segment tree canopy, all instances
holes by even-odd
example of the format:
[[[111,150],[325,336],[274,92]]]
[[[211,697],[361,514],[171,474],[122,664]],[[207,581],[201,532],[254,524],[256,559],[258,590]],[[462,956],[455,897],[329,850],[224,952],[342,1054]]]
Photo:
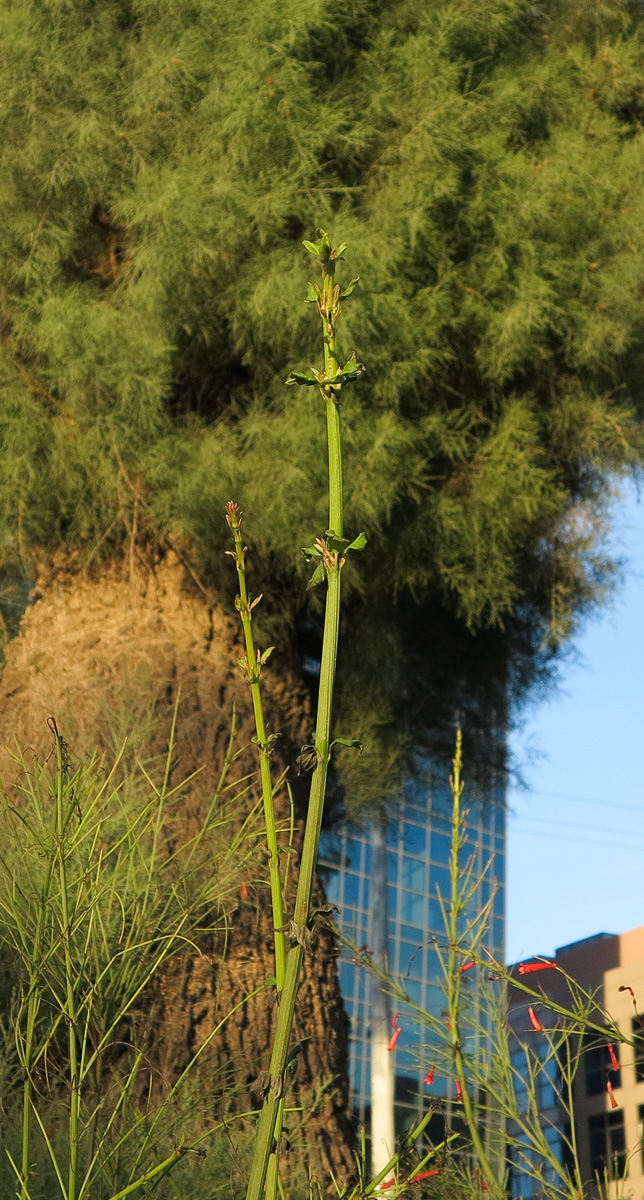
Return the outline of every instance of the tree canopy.
[[[602,548],[604,509],[615,479],[641,464],[644,361],[644,44],[639,7],[625,1],[517,0],[202,0],[3,0],[0,88],[0,323],[0,554],[7,569],[62,547],[82,563],[121,553],[133,537],[180,545],[206,586],[226,588],[224,503],[235,497],[245,510],[248,535],[274,580],[274,616],[294,626],[317,598],[289,586],[306,568],[297,551],[325,526],[324,425],[312,388],[284,389],[288,370],[317,361],[317,325],[303,301],[311,265],[299,242],[321,226],[348,243],[346,274],[363,280],[343,315],[341,338],[367,364],[368,374],[344,404],[348,532],[366,529],[370,548],[350,574],[354,625],[364,629],[353,663],[366,661],[365,638],[398,647],[408,675],[429,626],[481,630],[534,662],[543,645],[568,635],[577,614],[597,599],[611,569]],[[397,703],[382,681],[385,725]]]

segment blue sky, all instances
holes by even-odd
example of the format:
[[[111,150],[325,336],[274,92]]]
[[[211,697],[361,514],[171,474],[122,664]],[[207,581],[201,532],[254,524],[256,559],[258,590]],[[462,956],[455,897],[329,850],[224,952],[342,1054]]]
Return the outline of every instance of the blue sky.
[[[615,540],[626,562],[624,578],[610,607],[587,624],[575,641],[578,658],[563,665],[559,692],[526,713],[523,730],[513,738],[513,752],[522,766],[529,791],[511,789],[509,796],[507,926],[507,957],[510,962],[531,954],[552,954],[557,947],[602,931],[617,933],[644,924],[644,783],[641,764],[644,757],[644,506],[631,491],[614,513]]]

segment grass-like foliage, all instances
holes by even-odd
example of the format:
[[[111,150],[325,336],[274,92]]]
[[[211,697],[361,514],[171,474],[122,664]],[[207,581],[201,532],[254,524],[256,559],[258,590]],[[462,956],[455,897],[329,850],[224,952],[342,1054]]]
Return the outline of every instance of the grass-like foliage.
[[[190,1112],[191,1082],[199,1057],[215,1039],[222,1024],[213,1029],[187,1067],[170,1081],[158,1078],[153,1051],[159,1036],[159,985],[172,958],[181,953],[199,954],[198,941],[204,930],[224,944],[227,916],[236,901],[241,867],[256,855],[253,804],[246,822],[239,818],[239,804],[250,784],[230,779],[236,752],[230,747],[216,794],[192,833],[186,823],[185,780],[172,784],[173,743],[156,781],[142,766],[136,779],[120,774],[118,758],[109,768],[95,760],[74,767],[63,738],[52,719],[52,754],[46,763],[17,758],[18,783],[3,803],[0,860],[0,940],[6,977],[13,985],[5,1042],[2,1142],[13,1176],[13,1187],[1,1167],[7,1191],[22,1200],[120,1200],[163,1176],[190,1152],[197,1154],[213,1130],[212,1117],[202,1109]]]

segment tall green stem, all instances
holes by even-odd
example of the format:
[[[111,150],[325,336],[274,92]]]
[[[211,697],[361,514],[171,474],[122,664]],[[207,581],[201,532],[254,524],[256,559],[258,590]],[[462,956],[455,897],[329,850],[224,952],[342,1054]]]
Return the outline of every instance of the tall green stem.
[[[272,743],[267,736],[260,684],[262,661],[256,650],[252,626],[252,609],[258,601],[250,602],[247,589],[246,572],[246,552],[241,533],[241,513],[237,505],[231,502],[227,507],[227,520],[232,532],[235,547],[234,556],[239,585],[239,595],[236,602],[243,629],[246,653],[244,667],[250,686],[254,715],[260,770],[264,815],[269,861],[269,875],[274,929],[275,969],[278,997],[284,985],[286,958],[282,885],[279,863],[279,853],[270,762]]]
[[[339,631],[342,554],[333,540],[343,538],[343,486],[339,402],[338,367],[335,326],[340,310],[340,291],[334,284],[334,268],[341,251],[333,251],[325,234],[318,246],[306,245],[322,260],[323,284],[317,291],[318,306],[323,325],[324,347],[324,371],[317,379],[326,410],[329,487],[329,520],[327,538],[316,542],[327,580],[327,590],[315,738],[316,764],[313,771],[292,925],[293,945],[289,951],[270,1064],[270,1083],[259,1118],[246,1200],[262,1200],[269,1163],[273,1152],[295,1009],[305,945],[308,939],[311,897],[314,881],[331,749],[331,723]]]
[[[249,601],[246,577],[246,552],[241,533],[241,513],[234,501],[227,504],[227,520],[232,532],[235,547],[234,556],[239,585],[239,594],[236,601],[242,624],[246,651],[245,670],[250,686],[254,714],[259,761],[266,836],[269,856],[269,876],[273,919],[276,986],[278,1001],[284,986],[286,963],[286,947],[284,931],[284,909],[270,760],[272,744],[267,735],[261,692],[260,677],[263,657],[256,652],[252,626],[252,609],[255,605]],[[274,1150],[268,1164],[266,1188],[267,1200],[275,1200],[278,1188],[279,1164],[278,1155]],[[280,1135],[283,1116],[283,1098],[276,1119],[276,1137]]]
[[[450,860],[450,882],[451,890],[448,923],[447,992],[450,1035],[455,1076],[458,1085],[464,1118],[484,1182],[492,1195],[498,1197],[498,1183],[481,1136],[467,1078],[460,1025],[461,1005],[461,984],[460,963],[457,953],[459,942],[459,920],[463,906],[461,899],[460,874],[460,852],[463,842],[463,826],[461,804],[463,785],[461,778],[462,760],[462,734],[458,731],[451,783],[453,798],[451,845]]]
[[[22,1064],[24,1072],[23,1089],[20,1185],[19,1200],[29,1200],[29,1192],[28,1183],[30,1170],[32,1105],[33,1101],[32,1062],[36,1022],[40,1005],[40,996],[39,973],[46,907],[49,895],[52,863],[50,859],[43,889],[33,945],[30,949],[31,963],[29,973],[29,986],[27,1004],[27,1015]]]
[[[67,821],[69,814],[64,812],[64,781],[66,768],[62,738],[55,728],[56,748],[56,836],[61,906],[61,929],[65,969],[65,1015],[68,1032],[68,1045],[70,1072],[69,1133],[69,1154],[67,1200],[76,1200],[77,1188],[80,1121],[80,1087],[77,1040],[77,1023],[74,975],[71,948],[71,925],[70,920],[65,846]]]

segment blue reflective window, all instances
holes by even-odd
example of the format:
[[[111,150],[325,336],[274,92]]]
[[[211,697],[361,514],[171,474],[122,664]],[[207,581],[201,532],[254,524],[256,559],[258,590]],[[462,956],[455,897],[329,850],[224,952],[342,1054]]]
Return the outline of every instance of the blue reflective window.
[[[394,849],[398,849],[399,839],[399,828],[401,823],[397,820],[391,820],[387,826],[385,834],[385,842],[387,847]]]
[[[403,823],[403,840],[404,850],[408,853],[419,855],[424,855],[426,851],[426,827],[407,821]]]
[[[445,922],[438,898],[434,899],[429,899],[429,927],[433,930],[443,934],[445,927]]]
[[[459,852],[459,866],[462,872],[471,865],[474,872],[477,873],[478,846],[468,839],[461,848]]]
[[[410,1000],[417,1005],[422,1006],[422,994],[423,990],[421,981],[410,978],[404,981],[405,990]]]
[[[401,1023],[402,1030],[400,1039],[397,1044],[398,1048],[396,1055],[396,1069],[406,1064],[418,1070],[415,1055],[411,1054],[405,1047],[409,1048],[417,1046],[419,1042],[418,1026],[408,1021],[404,1024],[404,1017]]]
[[[424,861],[404,856],[402,862],[402,882],[405,887],[419,891],[425,891],[425,886],[426,870]]]
[[[354,991],[356,967],[352,964],[344,961],[339,964],[339,979],[341,991],[344,997],[353,996]]]
[[[327,898],[330,903],[338,904],[340,895],[340,876],[338,871],[329,869],[325,873],[325,890]]]
[[[401,943],[401,972],[404,971],[407,981],[413,980],[422,981],[424,976],[423,963],[423,952],[411,947],[406,943]]]
[[[430,945],[426,947],[426,976],[428,979],[435,978],[442,980],[443,976],[439,958],[436,948]]]
[[[440,894],[444,901],[449,899],[451,892],[451,883],[449,871],[446,867],[436,866],[432,864],[430,870],[430,894],[435,898],[438,894],[438,890],[440,890]]]
[[[403,938],[417,945],[424,941],[426,935],[424,930],[416,926],[409,926],[405,924],[401,924],[399,932],[401,938]]]
[[[437,984],[427,984],[425,991],[425,1010],[438,1018],[446,1007],[447,1003],[443,989]]]
[[[320,844],[320,857],[332,863],[340,863],[341,855],[342,840],[341,835],[331,832],[323,831],[321,835]]]
[[[451,844],[451,839],[447,834],[432,832],[431,839],[431,849],[430,853],[432,861],[439,864],[447,864],[449,860]]]
[[[406,890],[401,890],[401,914],[402,920],[409,924],[420,926],[424,925],[425,909],[425,898],[421,895],[410,892]]]
[[[447,819],[451,817],[453,805],[453,799],[451,791],[448,785],[435,784],[432,789],[432,805],[433,811]]]
[[[344,879],[344,887],[343,904],[357,907],[359,902],[359,887],[360,885],[359,876],[351,872],[346,872]]]
[[[372,855],[372,849],[371,844],[367,842],[364,849],[365,858],[364,863],[364,869],[367,874],[371,871]]]
[[[355,869],[359,869],[362,844],[360,840],[346,837],[345,844],[346,865]]]
[[[387,851],[387,878],[389,883],[397,883],[398,879],[398,854],[394,851]]]
[[[398,889],[388,885],[387,892],[387,901],[388,913],[390,917],[395,918],[397,913]]]
[[[397,947],[398,943],[396,938],[390,936],[388,939],[388,948],[389,970],[396,970],[396,961]]]
[[[365,910],[369,908],[370,887],[370,882],[368,878],[362,880],[363,887],[363,891],[362,906]]]

